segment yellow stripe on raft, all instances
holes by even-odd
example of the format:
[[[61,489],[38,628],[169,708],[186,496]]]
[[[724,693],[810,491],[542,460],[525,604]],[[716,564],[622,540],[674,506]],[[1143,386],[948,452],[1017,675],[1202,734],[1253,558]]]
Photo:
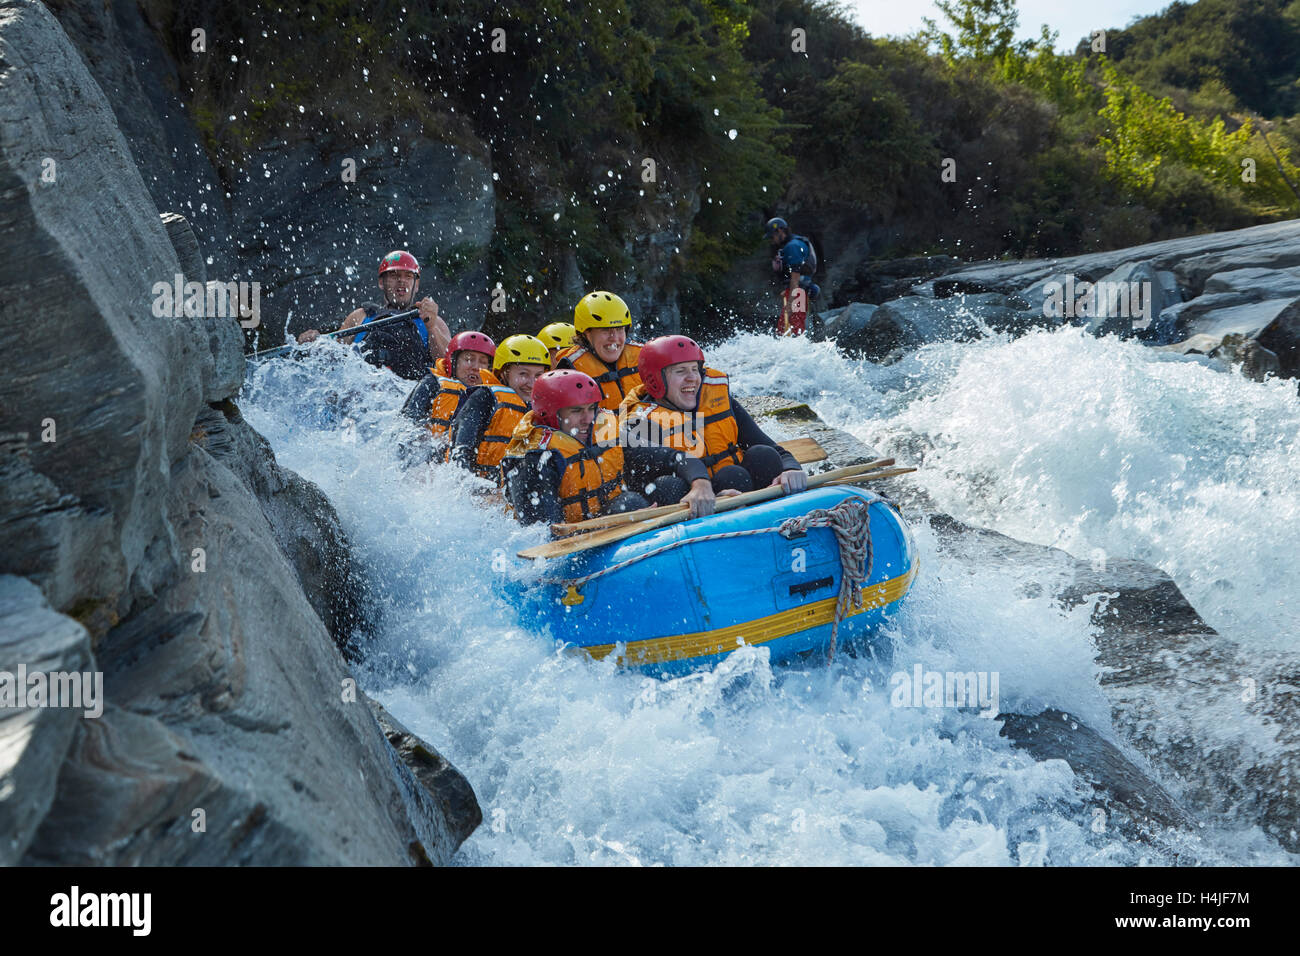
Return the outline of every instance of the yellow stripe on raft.
[[[620,664],[642,664],[696,658],[732,651],[743,644],[755,645],[833,622],[838,598],[832,597],[744,623],[714,630],[642,640],[627,643],[625,653],[616,660]],[[914,562],[912,568],[903,575],[862,588],[863,608],[850,607],[845,618],[897,602],[907,593],[917,574],[920,562]],[[597,660],[603,659],[615,649],[616,643],[576,648]]]

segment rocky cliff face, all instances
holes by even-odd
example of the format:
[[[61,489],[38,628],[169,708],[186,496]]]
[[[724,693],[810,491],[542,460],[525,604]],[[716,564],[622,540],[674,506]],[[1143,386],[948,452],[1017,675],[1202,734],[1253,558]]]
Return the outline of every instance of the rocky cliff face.
[[[333,511],[318,490],[282,468],[231,402],[243,383],[242,335],[233,314],[186,315],[160,309],[154,287],[185,271],[169,234],[184,235],[174,218],[165,226],[105,98],[60,26],[42,4],[18,1],[0,5],[0,327],[23,351],[0,381],[0,671],[102,673],[102,714],[38,706],[0,708],[0,863],[328,863],[381,864],[445,862],[478,822],[478,808],[463,779],[448,765],[429,773],[427,746],[413,773],[389,742],[334,644],[353,636],[363,595]]]
[[[106,96],[129,149],[158,208],[186,216],[208,258],[208,279],[259,281],[264,324],[257,347],[280,345],[286,331],[296,333],[310,327],[333,328],[355,306],[379,297],[375,274],[380,256],[394,248],[409,248],[422,263],[421,293],[433,296],[454,331],[480,327],[489,304],[488,248],[496,221],[491,169],[483,156],[437,141],[417,126],[393,130],[385,141],[356,145],[294,132],[253,144],[239,167],[218,171],[203,146],[203,138],[185,107],[176,67],[136,0],[112,0],[107,4],[72,2],[54,5],[55,13]]]

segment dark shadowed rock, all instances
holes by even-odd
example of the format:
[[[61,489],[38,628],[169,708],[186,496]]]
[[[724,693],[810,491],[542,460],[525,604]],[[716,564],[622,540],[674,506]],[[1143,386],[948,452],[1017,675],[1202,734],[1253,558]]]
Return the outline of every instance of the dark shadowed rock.
[[[367,697],[367,701],[383,732],[399,757],[410,769],[425,791],[438,802],[442,815],[452,829],[452,836],[458,844],[469,837],[482,821],[482,812],[472,788],[459,772],[429,745],[394,718],[378,701]]]
[[[253,152],[246,166],[257,174],[249,176],[232,199],[232,222],[237,235],[245,238],[238,260],[244,277],[262,283],[262,309],[281,324],[266,330],[262,347],[281,343],[285,330],[295,334],[309,328],[334,328],[355,307],[378,298],[377,271],[380,258],[391,249],[408,248],[422,264],[419,296],[433,296],[453,331],[480,327],[489,302],[487,253],[495,222],[495,198],[489,166],[454,146],[426,139],[418,128],[393,130],[391,143],[372,143],[363,148],[326,142],[270,143]],[[356,163],[356,182],[345,181],[342,174],[345,159]],[[252,237],[290,237],[273,243]]]
[[[1278,364],[1278,376],[1286,378],[1300,378],[1300,299],[1296,299],[1280,312],[1256,337],[1259,345],[1268,350],[1275,356]]]
[[[1194,825],[1192,818],[1164,789],[1139,768],[1115,746],[1077,718],[1057,710],[1049,709],[1035,715],[999,714],[998,719],[1004,723],[1000,732],[1039,760],[1060,759],[1066,761],[1077,775],[1109,798],[1107,810],[1113,812],[1117,804],[1136,825],[1188,828]]]

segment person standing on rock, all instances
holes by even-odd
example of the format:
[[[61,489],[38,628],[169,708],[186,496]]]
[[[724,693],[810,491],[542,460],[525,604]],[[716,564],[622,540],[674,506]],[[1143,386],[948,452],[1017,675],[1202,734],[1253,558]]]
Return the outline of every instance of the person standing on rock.
[[[772,269],[784,283],[781,312],[777,325],[777,335],[796,335],[805,333],[809,301],[819,294],[819,287],[811,280],[818,267],[817,256],[812,241],[804,236],[794,235],[783,218],[775,217],[767,221],[765,233],[773,250]]]
[[[381,259],[378,271],[379,286],[384,295],[385,305],[367,303],[349,313],[342,323],[342,330],[358,327],[416,307],[420,313],[408,320],[392,323],[370,332],[364,330],[353,336],[341,336],[341,342],[357,345],[369,363],[387,367],[402,378],[417,381],[423,378],[437,359],[444,354],[451,339],[450,329],[439,315],[437,302],[427,297],[416,302],[415,296],[419,286],[420,265],[412,254],[404,250],[394,250]],[[307,329],[297,338],[300,343],[312,342],[321,334],[315,329]]]

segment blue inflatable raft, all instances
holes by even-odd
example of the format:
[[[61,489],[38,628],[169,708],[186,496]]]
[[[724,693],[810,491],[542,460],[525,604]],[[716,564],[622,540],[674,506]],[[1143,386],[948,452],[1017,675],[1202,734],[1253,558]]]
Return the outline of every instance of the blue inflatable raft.
[[[828,653],[842,576],[840,552],[835,533],[829,527],[812,527],[790,539],[773,530],[785,520],[835,506],[853,495],[867,502],[873,558],[871,572],[862,588],[863,608],[851,607],[838,626],[837,646],[842,649],[866,639],[909,590],[919,567],[914,542],[900,515],[888,502],[870,491],[848,485],[823,487],[697,520],[679,523],[548,563],[546,584],[527,588],[521,598],[530,624],[598,660],[614,654],[618,663],[669,676],[717,664],[726,654],[744,645],[768,647],[773,663],[790,661],[812,652]],[[701,541],[705,536],[758,529],[774,529],[736,537]]]

